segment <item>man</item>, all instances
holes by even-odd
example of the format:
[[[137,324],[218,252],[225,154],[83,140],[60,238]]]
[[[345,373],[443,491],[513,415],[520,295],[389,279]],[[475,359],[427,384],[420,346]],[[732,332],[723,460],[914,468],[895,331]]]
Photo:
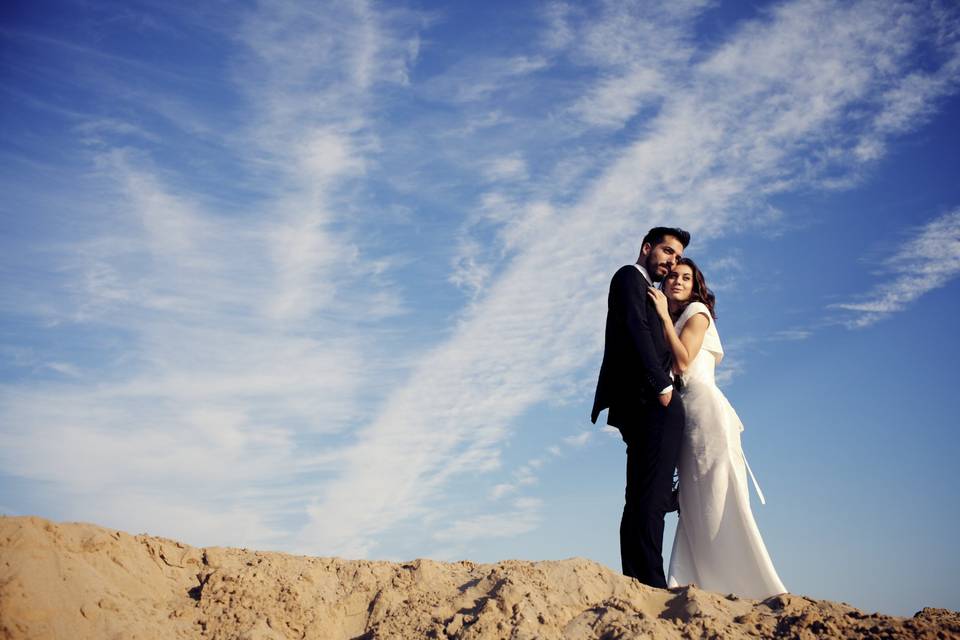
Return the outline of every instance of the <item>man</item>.
[[[620,542],[623,573],[651,586],[666,588],[662,552],[665,513],[672,510],[673,473],[676,466],[685,416],[681,399],[675,391],[672,373],[672,353],[663,333],[663,326],[646,290],[667,276],[689,242],[689,232],[674,228],[655,227],[645,235],[637,264],[622,267],[613,277],[609,290],[604,352],[591,419],[595,424],[601,410],[608,409],[607,423],[618,428],[627,446],[627,472],[624,509],[620,527]]]

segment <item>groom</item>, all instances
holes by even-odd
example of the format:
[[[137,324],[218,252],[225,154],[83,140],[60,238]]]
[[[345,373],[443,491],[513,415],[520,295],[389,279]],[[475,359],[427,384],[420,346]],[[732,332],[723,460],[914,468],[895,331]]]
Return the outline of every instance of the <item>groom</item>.
[[[623,573],[651,586],[666,588],[662,551],[665,513],[671,510],[673,473],[676,466],[685,416],[682,401],[674,390],[672,374],[672,352],[663,334],[663,326],[646,290],[668,275],[690,240],[689,233],[677,228],[655,227],[644,238],[637,264],[621,267],[613,277],[609,290],[604,353],[591,418],[595,424],[601,410],[608,409],[607,423],[618,428],[627,446],[627,465],[625,503],[620,528],[620,542]]]

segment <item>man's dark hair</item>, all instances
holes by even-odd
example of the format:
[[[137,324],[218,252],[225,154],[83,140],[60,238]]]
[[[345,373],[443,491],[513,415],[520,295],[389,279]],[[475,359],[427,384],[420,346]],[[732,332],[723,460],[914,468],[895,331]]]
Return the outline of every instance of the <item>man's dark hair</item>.
[[[641,247],[649,242],[653,248],[664,241],[665,236],[672,236],[676,238],[685,249],[690,241],[690,233],[679,228],[655,227],[649,230],[641,243]]]

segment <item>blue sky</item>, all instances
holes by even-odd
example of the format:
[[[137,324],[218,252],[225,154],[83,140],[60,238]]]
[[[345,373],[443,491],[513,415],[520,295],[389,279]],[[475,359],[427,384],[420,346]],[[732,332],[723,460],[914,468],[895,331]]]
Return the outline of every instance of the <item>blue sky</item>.
[[[904,615],[928,605],[960,609],[957,490],[957,324],[960,259],[960,11],[950,2],[602,3],[365,3],[11,2],[1,8],[2,121],[0,227],[0,510],[148,532],[202,545],[230,545],[348,557],[498,560],[585,556],[616,568],[625,458],[619,436],[587,420],[601,355],[607,284],[615,269],[635,259],[644,232],[656,223],[682,226],[694,235],[689,250],[717,291],[723,387],[745,423],[744,447],[769,501],[754,510],[773,559],[790,591]]]

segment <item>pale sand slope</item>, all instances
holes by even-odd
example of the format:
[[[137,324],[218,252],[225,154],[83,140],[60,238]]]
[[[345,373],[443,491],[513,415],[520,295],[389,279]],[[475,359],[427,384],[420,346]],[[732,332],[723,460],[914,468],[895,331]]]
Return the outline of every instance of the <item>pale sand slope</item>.
[[[185,638],[271,640],[302,638],[635,638],[744,638],[748,637],[833,638],[960,638],[960,613],[927,608],[911,619],[865,614],[847,605],[790,595],[759,602],[692,589],[669,591],[649,588],[586,559],[536,562],[506,561],[495,564],[449,563],[419,560],[406,564],[307,557],[224,548],[195,548],[172,540],[145,535],[133,535],[88,524],[51,522],[37,517],[0,517],[0,638],[120,639]]]

